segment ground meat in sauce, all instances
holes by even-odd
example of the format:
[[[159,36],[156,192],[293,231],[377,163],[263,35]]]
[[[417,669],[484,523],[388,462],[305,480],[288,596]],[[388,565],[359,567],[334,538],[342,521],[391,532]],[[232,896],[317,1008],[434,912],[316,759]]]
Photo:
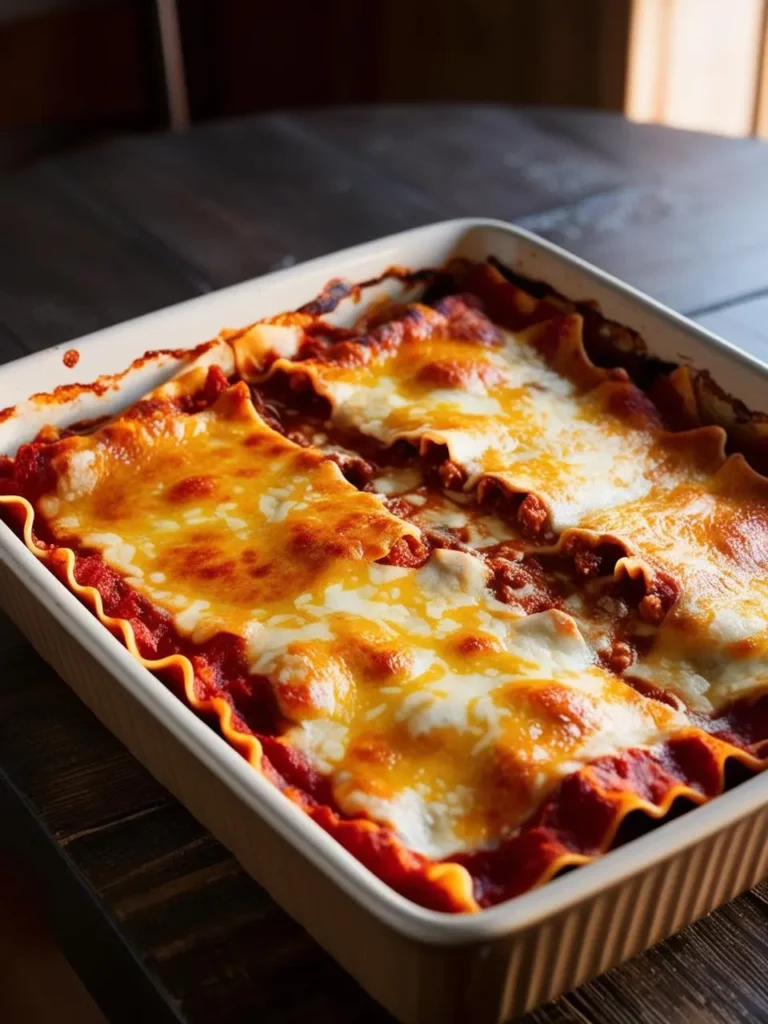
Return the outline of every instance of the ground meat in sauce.
[[[505,557],[504,552],[485,559],[490,572],[490,586],[498,600],[506,604],[518,606],[525,614],[532,614],[555,608],[561,607],[567,588],[561,580],[546,571],[539,558],[533,555],[524,555],[518,551],[513,551],[513,558]]]
[[[626,671],[634,663],[635,657],[635,653],[632,648],[627,642],[620,640],[614,640],[609,647],[598,652],[598,656],[605,667],[619,676]]]
[[[614,542],[602,542],[595,545],[590,537],[582,535],[577,532],[566,539],[561,548],[562,554],[572,559],[578,575],[584,580],[588,580],[613,575],[617,560],[626,556],[627,552],[623,546]],[[639,592],[637,597],[629,603],[637,604],[642,596]]]
[[[441,463],[437,470],[439,478],[444,488],[448,490],[459,490],[462,488],[466,478],[466,471],[460,466],[449,459]]]
[[[554,539],[546,503],[535,494],[510,494],[497,486],[483,494],[483,508],[495,508],[506,522],[516,522],[527,542],[501,543],[474,553],[488,568],[489,584],[498,599],[528,614],[559,607],[569,609],[587,637],[592,628],[599,663],[648,698],[679,708],[679,699],[650,683],[631,677],[632,665],[652,648],[657,628],[677,600],[679,589],[672,577],[660,572],[650,578],[612,579],[616,562],[625,552],[616,545],[591,546],[582,537],[557,556],[529,552]],[[440,448],[423,461],[413,447],[385,449],[374,440],[330,427],[330,403],[313,392],[310,377],[304,373],[270,381],[253,389],[254,404],[265,422],[300,447],[316,446],[334,462],[353,487],[370,491],[381,468],[412,463],[423,466],[428,498],[445,490],[460,492],[467,484],[467,472]],[[607,322],[589,304],[552,300],[549,289],[524,282],[523,304],[508,303],[512,329],[532,322],[527,311],[531,296],[544,297],[536,317],[578,309],[585,321],[585,342],[590,355],[602,366],[625,362],[636,384],[644,390],[657,378],[670,369],[645,357],[641,340],[626,329]],[[371,315],[355,332],[318,325],[316,332],[309,328],[297,359],[332,357],[341,366],[364,366],[376,344],[391,346],[426,336],[430,321],[430,310],[388,306]],[[452,337],[476,345],[498,345],[502,339],[498,328],[484,315],[481,301],[473,295],[444,294],[456,285],[447,273],[445,282],[433,280],[431,300],[436,314],[449,320]],[[422,566],[434,549],[452,547],[466,551],[470,532],[464,527],[422,529],[420,538],[402,537],[382,562],[412,568]],[[736,703],[721,720],[696,723],[712,732],[737,742],[767,742],[768,698]],[[280,716],[267,678],[259,679],[257,693],[253,677],[239,679],[227,672],[236,711],[257,729],[271,729]],[[308,770],[288,746],[265,736],[265,771],[280,778],[278,772],[302,771],[301,786],[319,802],[334,805],[330,784],[321,774]],[[28,468],[46,489],[53,482],[46,474],[45,453],[21,452],[13,463],[0,457],[0,486]],[[639,391],[627,388],[614,391],[617,412],[647,420],[654,412]],[[398,670],[389,652],[371,652],[363,671],[373,679],[387,679]],[[388,746],[365,736],[356,742],[355,757],[373,762],[393,756]],[[182,408],[191,412],[210,403],[228,383],[221,371],[213,370],[199,405],[192,399]],[[401,495],[381,502],[394,515],[417,521],[420,509]],[[329,312],[350,287],[338,282],[328,287],[316,306],[320,313]],[[688,412],[674,388],[668,387],[666,421]],[[456,375],[435,363],[430,372],[434,383],[458,387]],[[484,649],[484,637],[471,636],[461,639],[460,652],[468,657]],[[213,691],[223,670],[214,658],[215,673],[203,665],[202,678]],[[475,893],[492,892],[493,874],[486,879],[474,871]],[[39,438],[50,442],[79,430],[77,426]],[[70,367],[78,360],[76,350],[65,353],[63,362]],[[517,770],[517,762],[511,758],[508,775]],[[679,428],[698,426],[696,417]],[[375,327],[374,334],[356,336]],[[495,856],[482,851],[479,858]],[[765,445],[759,454],[766,461]]]
[[[577,553],[574,557],[574,564],[577,574],[585,579],[597,577],[601,572],[601,558],[593,551],[586,550]]]
[[[528,494],[522,501],[517,512],[517,521],[523,534],[531,539],[536,539],[544,534],[549,517],[549,512],[546,505],[540,497],[534,494]]]
[[[432,548],[426,539],[407,536],[401,538],[395,543],[386,557],[380,560],[384,564],[407,568],[419,568],[424,565],[432,552]]]
[[[386,498],[385,503],[387,508],[392,514],[409,521],[413,519],[414,515],[418,510],[416,506],[409,502],[404,497],[396,496]]]
[[[679,596],[679,587],[669,574],[658,572],[649,587],[649,592],[641,599],[638,605],[638,610],[644,621],[651,625],[659,625],[663,620]]]
[[[469,545],[470,529],[435,526],[421,529],[421,538],[401,538],[382,562],[418,569],[436,549],[458,549],[483,558],[489,570],[489,584],[497,599],[528,614],[560,606],[569,593],[582,592],[586,601],[585,622],[611,622],[621,627],[609,644],[596,653],[601,665],[618,675],[624,675],[636,661],[638,647],[649,641],[626,635],[628,607],[615,594],[605,607],[583,589],[589,582],[611,577],[617,560],[627,553],[616,544],[593,546],[577,535],[566,546],[556,572],[535,556],[522,554],[521,542],[505,543],[478,550]],[[389,449],[370,437],[339,430],[332,423],[329,402],[314,393],[308,375],[274,378],[252,389],[254,404],[266,423],[300,446],[315,446],[326,452],[348,481],[359,490],[375,491],[375,478],[385,467],[421,465],[424,477],[424,496],[445,491],[461,492],[467,483],[467,470],[450,458],[445,447],[436,447],[423,458],[411,442],[398,442]],[[401,306],[395,319],[371,318],[372,333],[352,339],[350,332],[319,334],[306,340],[301,358],[331,357],[342,364],[356,359],[356,345],[396,344],[404,332],[421,330],[422,314]],[[539,495],[510,493],[500,485],[489,481],[481,498],[484,511],[492,510],[505,521],[516,524],[525,541],[541,544],[554,541],[547,505]],[[446,296],[434,303],[435,311],[449,319],[454,336],[487,345],[498,345],[499,334],[473,297]],[[611,592],[621,590],[641,621],[657,627],[677,597],[675,582],[661,576],[649,587],[635,580],[611,584]],[[385,498],[386,509],[403,519],[417,522],[421,506],[410,503],[404,495]]]
[[[462,550],[484,558],[490,571],[490,585],[497,599],[530,614],[561,606],[567,593],[581,588],[585,582],[612,575],[615,562],[626,552],[617,545],[587,546],[585,539],[575,536],[564,551],[571,565],[558,581],[550,577],[534,557],[524,558],[520,548],[506,542],[481,552],[468,545],[469,530],[435,526],[422,530],[421,539],[401,538],[383,562],[412,569],[422,566],[436,549]],[[347,480],[359,490],[373,490],[375,477],[387,464],[410,465],[422,462],[413,444],[404,441],[387,450],[373,439],[353,436],[335,430],[327,419],[314,414],[312,398],[303,399],[303,384],[301,408],[296,409],[253,389],[254,403],[265,422],[302,447],[315,444],[335,462]],[[549,511],[540,496],[510,494],[499,486],[487,488],[482,506],[515,521],[526,540],[542,542],[548,535]],[[674,582],[661,577],[650,592],[636,595],[632,601],[642,621],[658,626],[675,600],[676,592]],[[426,489],[462,491],[467,478],[466,470],[448,457],[424,467]],[[629,640],[616,638],[596,655],[605,668],[621,676],[635,663],[636,649]],[[420,506],[411,504],[404,496],[386,497],[386,506],[391,513],[409,521],[418,521]],[[598,602],[586,619],[617,621],[616,608],[600,609]],[[562,579],[570,573],[572,579],[566,587]],[[637,590],[636,581],[630,581],[626,588]],[[368,457],[355,449],[363,449]],[[321,407],[323,417],[328,411]]]

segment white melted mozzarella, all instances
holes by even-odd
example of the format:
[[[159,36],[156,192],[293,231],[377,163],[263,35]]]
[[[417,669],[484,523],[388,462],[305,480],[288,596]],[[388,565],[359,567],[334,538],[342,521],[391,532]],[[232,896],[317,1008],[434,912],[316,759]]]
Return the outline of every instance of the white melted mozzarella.
[[[388,445],[404,438],[424,448],[430,444],[446,445],[451,459],[468,471],[467,489],[473,488],[484,475],[492,475],[514,492],[537,494],[547,503],[553,528],[558,531],[576,524],[591,511],[644,496],[651,488],[655,459],[650,455],[651,432],[600,406],[601,389],[623,386],[608,382],[591,392],[581,390],[565,377],[551,370],[529,342],[508,332],[501,352],[470,346],[457,353],[455,341],[443,340],[445,362],[465,370],[456,388],[419,386],[419,368],[406,358],[406,353],[381,355],[349,380],[349,370],[324,363],[311,367],[315,386],[332,401],[332,419],[342,427],[354,427]],[[440,339],[431,351],[438,367],[442,366]]]
[[[99,481],[99,462],[97,452],[86,449],[73,453],[69,458],[65,472],[61,473],[57,482],[57,493],[62,500],[72,501],[84,495],[91,493]]]
[[[477,559],[458,551],[439,551],[417,572],[372,566],[368,584],[327,587],[322,601],[302,602],[300,613],[331,630],[330,649],[342,642],[346,629],[367,638],[369,625],[375,624],[377,636],[394,639],[409,656],[404,670],[392,685],[381,685],[372,696],[369,710],[356,714],[345,707],[351,681],[342,664],[313,660],[304,678],[319,686],[321,672],[326,699],[320,701],[328,718],[318,719],[312,714],[296,723],[287,734],[291,744],[301,750],[318,770],[332,774],[339,804],[349,814],[363,814],[393,826],[408,846],[434,857],[497,842],[504,834],[477,837],[463,834],[462,823],[482,796],[477,787],[485,762],[494,759],[521,727],[526,729],[531,762],[539,764],[531,780],[531,801],[536,801],[561,777],[592,758],[633,746],[652,746],[683,721],[683,715],[658,704],[656,713],[647,713],[644,700],[593,664],[593,656],[572,618],[556,609],[522,618],[494,598],[486,588],[486,570]],[[378,727],[386,718],[389,737],[400,731],[407,743],[445,744],[460,774],[456,785],[421,776],[417,761],[409,781],[384,797],[380,787],[365,785],[347,759],[360,730]],[[562,692],[566,708],[574,707],[573,727],[566,726],[564,751],[551,747],[549,712],[539,721],[535,695],[542,686]],[[268,626],[251,638],[251,651],[260,670],[268,670],[278,686],[291,657],[274,641],[275,630]],[[456,659],[454,645],[466,632],[469,621],[472,634],[487,638],[491,646],[479,658]],[[392,593],[407,582],[412,586],[406,603],[394,598]]]
[[[419,486],[422,481],[422,474],[419,468],[388,468],[377,476],[372,482],[376,492],[387,496],[396,496],[409,491]]]
[[[768,691],[768,634],[765,629],[751,637],[744,654],[710,642],[707,637],[693,637],[682,635],[672,629],[662,632],[649,653],[632,666],[631,675],[660,687],[680,697],[689,708],[709,716],[714,715],[739,698],[758,695]]]
[[[663,569],[674,581],[679,592],[673,606],[649,634],[651,641],[631,669],[632,675],[679,696],[690,708],[708,715],[716,714],[739,697],[760,695],[768,690],[768,553],[764,507],[749,471],[734,455],[711,477],[691,468],[684,484],[672,479],[642,500],[620,505],[589,518],[585,524],[597,534],[610,533],[627,539],[634,554],[618,563],[618,569],[631,575]]]

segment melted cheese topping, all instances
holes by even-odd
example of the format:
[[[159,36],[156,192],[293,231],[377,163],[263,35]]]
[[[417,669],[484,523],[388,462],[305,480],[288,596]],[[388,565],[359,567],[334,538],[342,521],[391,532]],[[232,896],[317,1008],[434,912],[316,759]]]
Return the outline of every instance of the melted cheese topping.
[[[592,657],[572,618],[556,609],[524,618],[495,600],[485,586],[485,569],[471,554],[438,550],[420,571],[361,565],[340,584],[298,600],[294,616],[267,621],[252,637],[253,667],[273,677],[283,713],[298,723],[286,734],[290,744],[304,751],[318,769],[333,774],[335,798],[344,811],[390,823],[410,847],[434,857],[493,844],[514,831],[558,779],[593,758],[631,746],[650,746],[684,724],[684,716],[663,704],[644,698],[616,677],[592,664]]]
[[[724,433],[716,427],[675,435],[665,433],[647,401],[633,385],[592,367],[582,349],[579,317],[563,318],[553,343],[552,324],[539,325],[516,335],[506,333],[498,348],[451,336],[451,323],[431,311],[421,328],[395,345],[370,346],[360,366],[318,361],[276,363],[283,372],[307,374],[316,390],[329,398],[334,419],[345,428],[357,427],[388,445],[402,438],[446,446],[450,457],[470,471],[467,490],[480,480],[482,490],[490,476],[511,492],[532,493],[544,500],[554,530],[581,529],[615,540],[633,553],[619,568],[633,576],[663,571],[676,582],[681,595],[659,629],[643,631],[642,656],[631,668],[632,674],[676,694],[695,710],[714,714],[738,697],[768,690],[768,566],[763,556],[765,481],[737,481],[738,499],[729,492],[734,473],[722,469]],[[423,528],[462,529],[461,514],[431,496],[422,511],[409,518]],[[603,619],[580,619],[584,633],[609,647],[613,621],[608,613]],[[488,543],[480,529],[478,548]]]
[[[59,539],[95,549],[137,589],[173,615],[178,629],[198,641],[220,629],[242,634],[253,610],[292,602],[312,581],[336,579],[356,560],[373,561],[387,555],[398,538],[419,533],[415,527],[389,514],[377,496],[360,492],[344,480],[337,466],[315,451],[300,448],[266,426],[255,411],[244,383],[227,391],[211,409],[189,416],[175,414],[158,419],[125,417],[91,434],[59,442],[54,460],[58,489],[40,500],[39,507]]]
[[[378,564],[399,543],[429,529],[480,549],[517,536],[499,516],[479,512],[472,489],[491,478],[512,492],[536,494],[547,506],[551,526],[622,544],[629,553],[616,570],[633,576],[667,574],[679,585],[680,598],[658,627],[647,626],[631,674],[680,696],[687,707],[712,714],[742,694],[768,689],[768,485],[735,457],[724,464],[722,433],[715,428],[673,438],[663,432],[648,402],[630,382],[591,366],[581,346],[579,317],[563,318],[555,346],[540,344],[548,326],[471,340],[451,336],[447,318],[428,311],[425,328],[397,344],[363,347],[350,364],[286,358],[301,344],[301,324],[289,322],[261,332],[261,355],[279,355],[270,373],[303,374],[331,404],[333,424],[390,445],[407,438],[423,451],[439,445],[469,473],[464,494],[435,492],[414,468],[380,471],[371,494],[355,489],[320,451],[296,446],[260,420],[245,384],[235,385],[205,412],[127,414],[91,434],[58,441],[53,461],[57,486],[37,504],[57,540],[96,551],[138,591],[168,612],[179,632],[198,643],[223,630],[241,638],[251,674],[269,680],[279,709],[281,738],[330,779],[340,809],[391,825],[409,847],[435,857],[490,847],[514,833],[561,778],[598,757],[635,747],[651,747],[690,725],[688,711],[648,698],[599,665],[593,651],[610,643],[612,627],[630,616],[572,595],[565,610],[529,614],[494,598],[483,561],[464,551],[436,550],[419,570]],[[406,520],[387,512],[386,498],[409,504]]]
[[[335,362],[278,360],[271,370],[308,375],[316,391],[331,400],[333,421],[343,428],[359,430],[389,445],[401,439],[446,446],[450,457],[469,472],[468,489],[482,476],[491,475],[511,491],[538,494],[548,506],[555,531],[577,524],[588,512],[648,493],[658,476],[677,472],[679,452],[666,448],[655,420],[645,415],[636,387],[591,366],[581,348],[581,318],[565,319],[558,348],[568,357],[568,370],[578,367],[573,380],[551,369],[535,345],[543,329],[537,326],[517,335],[505,333],[499,349],[449,337],[450,326],[435,316],[430,335],[405,341],[393,350],[382,346],[361,365],[348,366]]]
[[[491,845],[516,829],[560,777],[592,758],[633,745],[653,745],[682,724],[681,713],[639,694],[594,663],[572,617],[555,610],[528,617],[494,599],[482,561],[467,553],[439,549],[419,571],[374,563],[415,527],[387,513],[379,496],[357,491],[316,451],[301,449],[268,428],[257,416],[244,385],[237,385],[207,411],[163,419],[124,417],[91,434],[59,441],[54,459],[58,487],[38,503],[57,539],[95,549],[140,592],[172,615],[177,629],[198,642],[223,629],[243,638],[251,673],[270,679],[286,727],[284,741],[301,750],[316,769],[329,774],[341,810],[391,824],[411,847],[434,856]]]
[[[397,497],[407,504],[407,518],[422,530],[436,531],[456,539],[471,548],[481,550],[509,540],[520,539],[520,532],[510,523],[495,514],[484,512],[477,504],[472,496],[464,493],[435,491],[426,484],[419,468],[384,469],[371,481],[375,491],[388,497]]]
[[[768,690],[768,484],[747,467],[741,456],[732,456],[719,472],[710,477],[691,480],[670,489],[659,489],[643,499],[588,518],[583,525],[596,533],[618,536],[636,554],[622,563],[631,576],[640,568],[665,570],[677,582],[681,595],[658,629],[649,652],[633,668],[631,673],[677,694],[690,706],[705,713],[715,713],[737,697]]]

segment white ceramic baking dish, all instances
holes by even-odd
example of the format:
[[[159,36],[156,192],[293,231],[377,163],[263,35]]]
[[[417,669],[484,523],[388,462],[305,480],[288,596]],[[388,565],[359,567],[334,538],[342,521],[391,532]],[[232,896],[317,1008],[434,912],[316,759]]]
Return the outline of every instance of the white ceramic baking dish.
[[[526,894],[475,915],[453,916],[422,909],[390,890],[258,774],[133,658],[35,558],[6,526],[0,522],[0,602],[42,654],[98,716],[154,774],[236,855],[246,870],[381,1002],[405,1022],[499,1022],[558,995],[655,943],[768,875],[768,773],[748,780],[710,803],[668,822],[595,861]],[[397,264],[411,268],[439,265],[456,254],[479,260],[491,254],[522,274],[545,281],[568,297],[597,299],[605,316],[638,330],[654,355],[707,368],[721,386],[757,410],[768,411],[768,370],[764,365],[627,286],[524,230],[489,220],[458,220],[414,230],[347,250],[160,311],[0,368],[0,408],[16,403],[27,394],[121,370],[149,348],[195,345],[225,325],[238,325],[297,306],[311,299],[332,276],[362,282]],[[57,418],[69,421],[116,409],[173,372],[175,363],[165,359],[128,375],[117,390],[57,406]],[[11,451],[51,417],[51,406],[40,408],[33,400],[0,426],[0,451]],[[68,370],[61,356],[70,347],[81,354],[77,367]]]

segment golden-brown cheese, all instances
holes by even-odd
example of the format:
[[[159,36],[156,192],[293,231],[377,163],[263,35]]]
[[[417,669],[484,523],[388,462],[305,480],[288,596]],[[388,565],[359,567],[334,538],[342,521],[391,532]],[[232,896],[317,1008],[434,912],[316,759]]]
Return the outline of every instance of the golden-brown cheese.
[[[90,434],[55,444],[56,490],[40,498],[37,509],[59,543],[98,551],[133,587],[169,613],[179,631],[197,643],[224,629],[242,638],[251,673],[269,679],[280,713],[281,741],[302,752],[315,769],[328,775],[340,810],[390,824],[410,847],[436,858],[494,846],[515,832],[563,777],[595,759],[637,747],[650,748],[690,728],[689,712],[643,695],[661,687],[698,712],[716,713],[735,698],[768,690],[768,483],[735,457],[725,461],[723,431],[713,427],[674,437],[665,433],[650,403],[619,373],[596,369],[585,356],[579,316],[560,317],[513,336],[490,327],[482,336],[452,335],[442,314],[420,306],[419,327],[395,345],[348,346],[345,359],[293,361],[314,318],[294,313],[217,342],[194,369],[157,389],[142,406]],[[472,506],[490,483],[512,493],[535,493],[546,504],[552,529],[567,531],[551,550],[562,554],[571,538],[624,547],[617,575],[672,577],[680,596],[661,622],[645,629],[640,655],[627,672],[649,684],[642,693],[596,663],[592,648],[615,627],[617,614],[588,620],[586,589],[565,602],[570,613],[554,609],[530,615],[493,597],[482,560],[460,551],[436,550],[419,570],[379,564],[397,543],[426,529],[466,531],[462,539],[479,548],[519,535],[507,521]],[[330,401],[334,424],[370,435],[387,445],[406,438],[424,453],[439,445],[468,472],[465,493],[437,493],[414,468],[381,470],[372,482],[379,495],[357,491],[321,452],[292,444],[261,421],[243,383],[231,388],[209,409],[185,415],[172,406],[204,388],[210,362],[231,375],[233,351],[240,373],[253,378],[275,357],[271,372],[303,376]],[[385,510],[384,494],[413,505],[407,522]]]
[[[650,747],[689,724],[685,712],[642,695],[597,664],[573,616],[554,609],[529,616],[493,598],[482,561],[464,552],[437,550],[420,570],[375,564],[418,527],[387,513],[381,497],[354,489],[318,450],[298,447],[263,424],[243,383],[227,390],[209,410],[183,415],[161,401],[186,393],[184,380],[155,394],[160,408],[119,418],[90,435],[58,441],[54,464],[58,488],[41,499],[38,507],[59,541],[97,550],[134,588],[172,615],[178,631],[198,642],[223,629],[244,639],[251,673],[269,678],[286,724],[284,741],[303,752],[315,768],[330,775],[341,810],[390,823],[410,846],[435,857],[492,845],[513,833],[560,778],[597,757],[637,746]],[[276,369],[310,374],[315,389],[331,398],[334,419],[390,443],[402,437],[443,446],[478,479],[491,477],[513,490],[535,492],[547,501],[554,526],[573,523],[592,536],[635,545],[620,571],[636,574],[639,565],[677,571],[687,597],[669,614],[650,653],[633,672],[682,695],[693,708],[719,700],[672,663],[688,640],[694,660],[703,623],[726,632],[731,656],[734,615],[743,623],[736,637],[752,660],[758,641],[743,629],[747,610],[768,596],[756,591],[745,604],[745,583],[762,564],[761,530],[740,532],[744,502],[728,504],[733,475],[709,472],[722,460],[722,436],[717,431],[670,441],[630,384],[590,367],[582,352],[578,317],[560,326],[559,349],[542,355],[539,328],[490,348],[438,334],[373,355],[361,366],[277,360]],[[420,513],[425,528],[435,514],[446,524],[463,519],[461,501],[443,498],[438,508]],[[380,491],[419,490],[413,471],[393,471]],[[722,590],[743,596],[733,608],[722,600]],[[763,514],[754,502],[746,517]],[[487,540],[503,525],[490,523]]]
[[[587,517],[582,526],[596,538],[618,538],[630,554],[618,563],[617,571],[633,576],[667,572],[679,587],[679,597],[654,634],[652,647],[631,670],[633,674],[679,695],[689,706],[706,713],[716,712],[736,698],[768,690],[768,481],[749,468],[741,455],[731,456],[718,472],[705,477],[691,472],[688,481],[656,490],[636,501]]]
[[[658,419],[639,391],[625,379],[592,366],[582,350],[580,316],[570,316],[555,325],[538,325],[516,335],[505,332],[501,348],[451,338],[449,323],[432,313],[430,335],[405,340],[396,348],[371,349],[362,365],[320,360],[276,360],[270,371],[308,376],[315,390],[331,400],[333,421],[343,427],[359,430],[389,445],[400,439],[409,439],[424,450],[435,444],[446,446],[450,458],[469,472],[468,488],[489,475],[511,492],[536,494],[547,504],[553,529],[560,530],[578,524],[587,512],[648,492],[659,475],[676,472],[680,457],[676,450],[666,448]],[[541,351],[545,339],[547,358]]]
[[[580,318],[573,316],[505,336],[502,348],[451,337],[449,323],[431,311],[422,334],[407,335],[397,347],[372,346],[361,361],[278,361],[271,371],[305,375],[331,401],[333,418],[343,426],[356,427],[390,445],[400,438],[446,446],[450,457],[470,471],[469,487],[478,480],[481,498],[492,480],[510,492],[534,493],[544,501],[553,529],[592,534],[625,547],[633,557],[620,561],[617,572],[637,576],[665,572],[679,588],[679,597],[651,646],[631,668],[632,673],[683,698],[692,708],[710,713],[721,709],[736,697],[757,694],[768,687],[768,619],[765,614],[767,562],[755,554],[766,533],[761,517],[764,480],[751,488],[738,484],[739,509],[729,511],[728,489],[735,477],[723,467],[725,434],[718,426],[677,434],[666,433],[649,402],[633,384],[592,367],[582,349]],[[460,522],[461,512],[440,508],[447,522]],[[430,526],[430,514],[410,517],[424,527]],[[584,622],[585,632],[601,625]]]
[[[421,570],[374,564],[400,538],[417,530],[386,512],[379,497],[355,490],[317,451],[300,449],[262,424],[242,383],[225,393],[211,409],[191,415],[119,419],[90,435],[60,442],[54,459],[59,486],[38,503],[57,539],[97,549],[139,591],[172,614],[178,630],[199,641],[224,628],[244,639],[251,672],[269,678],[288,729],[284,740],[303,751],[316,768],[331,775],[340,808],[391,824],[412,847],[436,856],[495,843],[518,827],[558,778],[599,754],[657,743],[683,720],[678,712],[638,694],[620,680],[596,666],[572,618],[556,610],[528,617],[497,601],[487,587],[487,570],[476,557],[456,551],[437,551]]]
[[[646,699],[613,675],[597,667],[572,618],[556,610],[518,618],[487,594],[477,560],[460,552],[438,551],[419,572],[373,567],[374,584],[356,580],[306,611],[330,626],[330,638],[308,644],[307,655],[325,644],[345,652],[350,684],[342,691],[349,695],[316,719],[306,718],[290,730],[287,739],[333,775],[335,797],[344,810],[391,823],[410,846],[438,858],[459,850],[491,846],[514,832],[561,777],[591,759],[632,746],[652,746],[685,723],[684,716],[661,703]],[[374,611],[366,622],[352,612],[361,593]]]
[[[419,533],[413,526],[389,514],[375,495],[359,492],[344,480],[336,465],[316,451],[299,448],[264,424],[250,401],[246,384],[240,383],[224,394],[211,409],[187,416],[171,411],[159,417],[122,417],[90,435],[59,441],[54,463],[58,478],[56,491],[40,499],[39,507],[59,539],[97,550],[140,591],[173,614],[180,629],[198,639],[222,628],[240,634],[253,609],[290,604],[311,580],[330,579],[356,559],[373,561],[387,555],[398,538]]]

